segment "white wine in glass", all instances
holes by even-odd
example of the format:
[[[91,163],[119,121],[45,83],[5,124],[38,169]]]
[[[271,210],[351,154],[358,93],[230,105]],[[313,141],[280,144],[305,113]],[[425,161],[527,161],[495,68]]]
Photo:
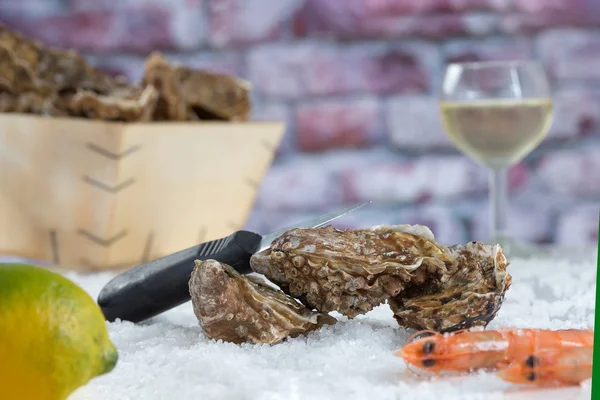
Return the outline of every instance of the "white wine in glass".
[[[552,121],[552,101],[546,75],[540,64],[532,61],[519,61],[505,62],[490,62],[459,63],[448,65],[444,77],[440,107],[441,116],[447,135],[457,148],[472,159],[490,169],[490,209],[491,213],[490,240],[503,246],[508,253],[513,242],[507,237],[506,229],[507,223],[507,169],[524,158],[541,143],[547,134]]]

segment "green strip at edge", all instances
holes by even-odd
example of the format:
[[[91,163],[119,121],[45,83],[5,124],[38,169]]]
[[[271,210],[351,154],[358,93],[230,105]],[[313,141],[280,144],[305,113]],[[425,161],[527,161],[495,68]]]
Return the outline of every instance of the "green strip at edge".
[[[600,214],[599,212],[598,239],[597,262],[596,289],[595,318],[594,327],[594,348],[593,357],[592,376],[591,399],[600,399],[600,355],[597,350],[595,345],[598,343],[600,336],[597,329],[600,324],[600,292],[598,289],[600,282]]]

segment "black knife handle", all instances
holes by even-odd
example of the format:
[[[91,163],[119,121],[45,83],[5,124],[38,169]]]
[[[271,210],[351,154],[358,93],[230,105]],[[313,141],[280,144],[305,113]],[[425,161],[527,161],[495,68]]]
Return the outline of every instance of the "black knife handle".
[[[194,266],[194,260],[213,259],[229,265],[242,274],[253,272],[249,263],[251,256],[258,250],[262,236],[246,231],[238,231],[229,236],[195,246],[132,268],[112,279],[101,291],[98,297],[98,303],[107,321],[113,321],[118,318],[125,321],[139,322],[150,318],[186,302],[191,299],[188,285]]]

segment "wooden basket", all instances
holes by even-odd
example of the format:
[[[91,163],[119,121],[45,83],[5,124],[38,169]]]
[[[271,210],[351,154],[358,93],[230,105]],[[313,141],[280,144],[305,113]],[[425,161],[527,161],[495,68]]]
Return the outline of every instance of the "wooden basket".
[[[127,268],[230,233],[243,227],[254,203],[259,185],[271,163],[284,131],[284,125],[276,122],[135,123],[131,124],[13,114],[0,114],[0,254],[42,261],[62,268],[84,270],[103,270]]]

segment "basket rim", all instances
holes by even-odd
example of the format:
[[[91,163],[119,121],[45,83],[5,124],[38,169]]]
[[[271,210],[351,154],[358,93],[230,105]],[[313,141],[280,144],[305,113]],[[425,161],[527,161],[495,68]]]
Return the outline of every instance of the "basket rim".
[[[75,122],[85,124],[98,124],[118,126],[171,126],[191,125],[204,126],[225,126],[262,125],[270,125],[277,126],[287,124],[282,120],[260,120],[260,119],[244,121],[229,121],[211,120],[189,121],[161,121],[139,122],[132,122],[112,121],[97,119],[91,119],[80,117],[65,117],[23,113],[4,112],[0,112],[0,124],[4,118],[16,119],[45,120],[49,121],[66,122]]]

